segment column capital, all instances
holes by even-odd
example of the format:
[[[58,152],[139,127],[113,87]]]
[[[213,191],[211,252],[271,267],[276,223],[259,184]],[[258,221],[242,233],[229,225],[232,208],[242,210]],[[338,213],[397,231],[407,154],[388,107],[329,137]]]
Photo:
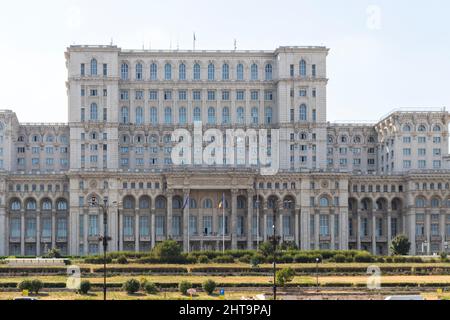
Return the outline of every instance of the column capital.
[[[253,197],[255,194],[255,190],[253,189],[247,189],[247,194],[250,198],[251,195]]]
[[[185,196],[189,195],[191,190],[187,188],[185,189],[183,189],[183,193],[184,195]]]
[[[237,195],[239,191],[239,189],[231,189],[231,192],[232,196],[237,196]]]

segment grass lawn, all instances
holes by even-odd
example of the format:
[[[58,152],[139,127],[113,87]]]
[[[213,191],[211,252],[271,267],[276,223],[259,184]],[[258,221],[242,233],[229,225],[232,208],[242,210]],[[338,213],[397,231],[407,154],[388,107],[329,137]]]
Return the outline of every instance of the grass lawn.
[[[124,292],[107,292],[107,299],[110,300],[191,300],[191,298],[175,292],[159,293],[155,295],[148,295],[144,293],[138,293],[133,295],[129,295]],[[48,293],[44,292],[36,296],[39,300],[103,300],[103,292],[94,292],[87,295],[82,295],[70,292],[52,292]],[[231,292],[225,294],[224,298],[219,297],[217,294],[210,296],[203,293],[199,293],[193,297],[193,300],[239,300],[243,297],[254,297],[262,292]],[[21,292],[0,292],[0,300],[10,300],[21,296]]]

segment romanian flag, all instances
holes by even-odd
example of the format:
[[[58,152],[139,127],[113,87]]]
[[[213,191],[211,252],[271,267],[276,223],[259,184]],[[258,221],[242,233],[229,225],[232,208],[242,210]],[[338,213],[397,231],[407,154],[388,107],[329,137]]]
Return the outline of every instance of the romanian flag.
[[[218,208],[220,209],[224,208],[225,202],[225,196],[223,192],[222,197],[222,199],[219,203]]]

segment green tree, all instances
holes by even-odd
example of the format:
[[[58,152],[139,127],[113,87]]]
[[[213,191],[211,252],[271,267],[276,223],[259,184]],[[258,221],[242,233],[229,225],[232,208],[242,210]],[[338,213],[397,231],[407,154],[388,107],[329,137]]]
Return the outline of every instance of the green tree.
[[[295,275],[295,273],[294,269],[290,268],[284,268],[286,269],[279,270],[276,275],[276,280],[278,285],[283,286],[292,281]]]
[[[90,281],[86,280],[83,280],[80,284],[80,293],[85,295],[88,294],[91,289],[91,285]]]
[[[209,295],[211,295],[213,293],[217,286],[215,281],[208,279],[210,280],[206,280],[202,285],[204,291]]]
[[[128,294],[133,294],[139,291],[140,287],[140,284],[138,280],[134,279],[129,279],[124,283],[123,288]]]
[[[266,258],[271,257],[273,256],[274,252],[273,244],[270,242],[265,242],[261,244],[260,244],[259,248],[259,252]]]
[[[391,250],[393,255],[408,255],[410,250],[411,244],[409,241],[408,237],[405,235],[399,235],[393,239],[391,245]]]
[[[179,284],[179,290],[183,295],[187,295],[187,291],[192,288],[192,284],[190,282],[186,281],[181,281]]]
[[[154,256],[160,260],[162,262],[181,262],[184,258],[182,254],[182,249],[181,247],[176,241],[172,240],[167,240],[165,241],[160,243],[156,245],[153,251]]]

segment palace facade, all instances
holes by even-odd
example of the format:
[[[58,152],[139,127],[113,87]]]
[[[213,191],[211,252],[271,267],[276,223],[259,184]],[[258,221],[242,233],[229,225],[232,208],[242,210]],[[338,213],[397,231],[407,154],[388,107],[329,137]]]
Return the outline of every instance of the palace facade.
[[[181,243],[185,251],[226,248],[239,249],[255,248],[275,232],[283,242],[295,243],[300,249],[364,249],[376,254],[388,254],[391,240],[398,234],[406,234],[412,243],[411,254],[429,254],[447,251],[450,238],[450,162],[448,138],[450,115],[445,109],[399,109],[372,123],[327,123],[327,84],[326,59],[329,49],[322,47],[281,47],[273,51],[197,51],[123,50],[115,46],[71,46],[66,51],[68,110],[68,124],[21,124],[13,111],[0,110],[0,256],[39,256],[54,247],[69,255],[89,255],[103,252],[98,237],[103,234],[103,209],[91,201],[107,203],[109,250],[148,251],[158,242],[171,238]],[[261,174],[261,164],[232,163],[225,149],[223,164],[209,165],[199,163],[174,165],[171,157],[174,146],[171,135],[175,129],[194,130],[194,123],[200,122],[203,130],[216,129],[268,130],[268,154],[279,152],[279,169],[275,175]],[[237,152],[249,152],[252,146],[248,137]],[[199,140],[204,148],[215,139]],[[192,158],[202,150],[192,150]]]

